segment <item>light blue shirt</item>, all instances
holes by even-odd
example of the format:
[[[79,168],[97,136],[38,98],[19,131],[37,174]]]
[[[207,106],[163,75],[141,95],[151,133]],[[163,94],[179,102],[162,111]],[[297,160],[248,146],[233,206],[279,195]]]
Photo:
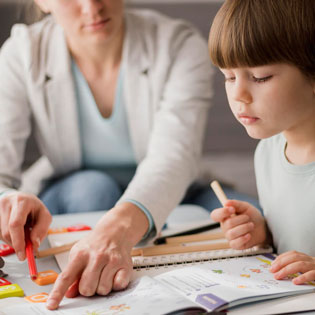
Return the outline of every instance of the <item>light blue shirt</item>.
[[[74,61],[72,59],[72,71],[74,79],[78,109],[78,115],[82,155],[82,164],[84,168],[101,169],[111,176],[122,186],[126,187],[134,175],[136,168],[136,162],[129,134],[128,121],[126,115],[124,98],[123,97],[123,69],[120,70],[112,114],[109,118],[105,118],[101,115],[87,82]],[[154,225],[152,216],[148,210],[141,204],[134,200],[125,200],[135,204],[145,213],[149,221],[149,228],[145,237],[152,231]]]
[[[315,182],[315,162],[302,165],[295,165],[290,163],[285,154],[287,142],[283,134],[279,134],[274,136],[260,141],[255,152],[255,170],[260,203],[263,209],[265,217],[272,235],[274,244],[278,254],[293,250],[305,253],[311,256],[315,256],[315,248],[314,244],[315,236],[315,231],[314,227],[315,219],[315,196],[314,192]]]

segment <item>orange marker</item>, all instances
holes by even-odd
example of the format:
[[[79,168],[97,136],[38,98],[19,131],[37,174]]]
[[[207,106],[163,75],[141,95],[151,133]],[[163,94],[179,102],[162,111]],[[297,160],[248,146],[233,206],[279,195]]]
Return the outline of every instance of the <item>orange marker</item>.
[[[25,229],[25,233],[26,251],[26,255],[28,263],[30,276],[32,280],[35,280],[37,277],[37,269],[34,255],[33,251],[33,247],[32,243],[30,239],[30,231],[28,227]]]

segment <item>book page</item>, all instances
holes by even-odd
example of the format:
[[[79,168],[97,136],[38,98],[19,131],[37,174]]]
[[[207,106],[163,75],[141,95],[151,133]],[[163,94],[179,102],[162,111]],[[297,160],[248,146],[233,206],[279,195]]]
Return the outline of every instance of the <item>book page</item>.
[[[268,271],[273,258],[271,254],[253,256],[211,261],[189,267],[180,268],[154,277],[170,288],[180,293],[184,296],[201,305],[209,310],[221,310],[231,306],[242,304],[253,301],[264,300],[277,297],[303,293],[314,291],[315,285],[302,285],[298,286],[293,284],[290,279],[278,281],[274,279],[273,274]]]
[[[279,314],[302,314],[299,312],[315,311],[315,293],[302,294],[302,295],[286,297],[265,301],[257,303],[251,303],[244,306],[234,308],[227,314],[232,315],[263,315],[270,314],[274,315]],[[311,312],[313,313],[308,313],[308,315],[315,314],[315,312]]]
[[[86,315],[90,314],[109,315],[116,315],[124,313],[128,314],[147,315],[158,315],[186,309],[203,310],[203,309],[183,296],[171,290],[152,278],[144,277],[136,281],[132,282],[126,290],[112,293],[105,297],[96,296],[87,298],[79,297],[72,299],[65,298],[62,302],[59,309],[52,312],[46,309],[44,303],[36,303],[32,304],[25,301],[25,303],[22,302],[15,306],[1,307],[0,315],[14,315],[18,314],[29,315],[33,314],[41,315],[45,314],[64,315],[71,314]]]

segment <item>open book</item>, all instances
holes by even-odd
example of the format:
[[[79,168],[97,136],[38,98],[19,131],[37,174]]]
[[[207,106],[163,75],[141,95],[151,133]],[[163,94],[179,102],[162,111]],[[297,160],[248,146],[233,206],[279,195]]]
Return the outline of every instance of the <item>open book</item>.
[[[185,311],[190,314],[199,314],[204,311],[224,310],[231,307],[256,301],[272,299],[277,297],[295,295],[315,291],[315,285],[293,285],[290,279],[277,281],[269,271],[270,264],[274,257],[270,254],[252,256],[210,261],[175,269],[171,271],[152,277],[145,276],[132,281],[126,290],[112,293],[106,297],[64,299],[59,309],[53,313],[57,315],[76,314],[118,314],[123,313],[127,314],[148,315],[174,314]],[[18,305],[4,309],[3,313],[7,315],[16,314],[51,314],[42,303]]]
[[[158,281],[170,289],[183,296],[207,310],[216,311],[225,310],[232,307],[256,301],[265,300],[315,291],[315,283],[299,286],[292,284],[291,279],[288,279],[279,281],[274,279],[273,274],[268,271],[271,263],[274,258],[273,254],[265,254],[253,256],[211,261],[200,264],[179,269],[158,275],[154,279]]]

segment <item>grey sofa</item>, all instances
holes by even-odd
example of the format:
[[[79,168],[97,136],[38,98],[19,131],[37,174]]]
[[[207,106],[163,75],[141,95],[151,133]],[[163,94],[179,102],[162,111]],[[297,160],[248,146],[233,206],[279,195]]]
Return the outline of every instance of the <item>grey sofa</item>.
[[[234,184],[241,191],[256,197],[255,181],[253,171],[253,154],[257,141],[250,139],[243,128],[235,119],[230,111],[225,94],[223,76],[216,70],[214,81],[214,89],[215,91],[212,108],[209,112],[208,122],[204,146],[204,155],[203,166],[208,180],[215,177]],[[146,8],[154,9],[171,16],[187,20],[196,26],[201,32],[205,38],[207,38],[211,23],[222,2],[221,0],[181,0],[171,0],[167,1],[157,0],[126,0],[129,7]],[[9,35],[11,26],[16,23],[25,21],[25,12],[23,6],[27,0],[0,0],[0,46]],[[31,142],[29,150],[37,150]]]

